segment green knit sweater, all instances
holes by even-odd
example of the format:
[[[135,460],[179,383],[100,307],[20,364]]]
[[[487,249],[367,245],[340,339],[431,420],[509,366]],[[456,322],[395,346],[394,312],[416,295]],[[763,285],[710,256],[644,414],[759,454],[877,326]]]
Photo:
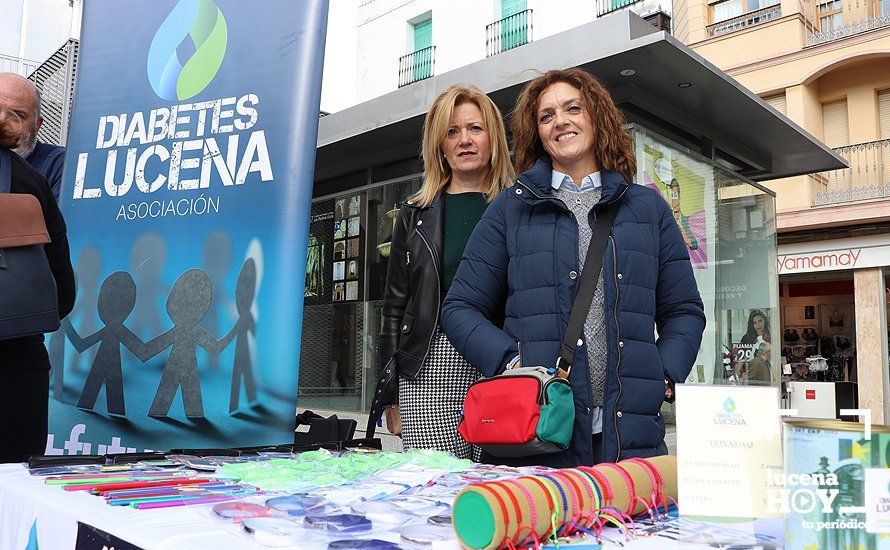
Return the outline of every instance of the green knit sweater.
[[[468,192],[456,194],[444,193],[444,214],[442,276],[442,291],[443,295],[447,292],[455,275],[468,240],[473,230],[482,216],[487,206],[485,195],[479,192]]]

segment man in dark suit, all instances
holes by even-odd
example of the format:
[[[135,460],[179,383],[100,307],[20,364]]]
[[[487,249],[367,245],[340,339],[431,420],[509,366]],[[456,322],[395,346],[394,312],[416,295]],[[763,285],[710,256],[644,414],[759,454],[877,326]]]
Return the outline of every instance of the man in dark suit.
[[[29,454],[43,454],[46,444],[48,417],[49,358],[43,343],[43,334],[13,339],[0,340],[0,418],[4,419],[0,432],[0,462],[14,462],[26,460]],[[72,310],[75,296],[74,276],[71,263],[65,223],[47,182],[36,170],[17,154],[0,156],[0,163],[4,157],[11,162],[11,193],[30,194],[39,200],[51,242],[43,246],[57,286],[59,315],[62,319]],[[22,121],[20,112],[0,105],[0,147],[11,149],[16,146],[18,139],[15,130]]]

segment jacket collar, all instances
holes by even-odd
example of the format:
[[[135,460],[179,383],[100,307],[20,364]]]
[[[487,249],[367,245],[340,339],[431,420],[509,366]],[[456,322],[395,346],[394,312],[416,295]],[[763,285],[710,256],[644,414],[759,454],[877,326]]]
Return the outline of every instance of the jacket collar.
[[[541,198],[553,198],[552,181],[552,175],[553,169],[551,160],[548,155],[542,155],[532,168],[520,174],[519,181]],[[602,197],[598,203],[609,202],[620,196],[629,185],[621,174],[615,171],[600,169],[602,188]]]
[[[429,243],[433,251],[434,255],[433,259],[438,269],[443,252],[443,247],[444,207],[443,203],[446,186],[438,191],[433,201],[429,206],[423,207],[408,203],[406,205],[417,210],[416,219],[423,224],[415,226],[415,231],[422,233]]]

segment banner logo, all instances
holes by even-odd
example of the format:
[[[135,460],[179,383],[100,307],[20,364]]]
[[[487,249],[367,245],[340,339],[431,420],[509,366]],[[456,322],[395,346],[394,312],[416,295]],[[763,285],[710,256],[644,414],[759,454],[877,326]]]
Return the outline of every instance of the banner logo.
[[[713,421],[715,425],[728,426],[746,426],[747,424],[744,415],[736,412],[737,406],[733,399],[728,396],[722,404],[721,409],[714,416]]]
[[[147,63],[147,71],[150,83],[156,94],[163,99],[171,101],[182,101],[197,95],[209,85],[219,70],[225,55],[228,37],[226,21],[220,9],[212,0],[180,0],[157,30],[149,49]]]
[[[727,397],[727,398],[724,402],[723,406],[724,410],[727,414],[731,414],[736,410],[736,406],[733,400],[729,397]]]

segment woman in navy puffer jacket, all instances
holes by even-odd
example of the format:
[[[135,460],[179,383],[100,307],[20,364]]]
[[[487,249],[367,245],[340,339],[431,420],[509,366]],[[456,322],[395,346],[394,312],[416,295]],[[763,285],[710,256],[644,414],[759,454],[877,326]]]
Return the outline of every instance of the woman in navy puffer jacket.
[[[618,203],[617,214],[603,260],[603,269],[570,373],[576,412],[571,445],[565,452],[510,459],[482,455],[485,461],[513,464],[539,464],[562,467],[666,454],[664,421],[659,412],[664,401],[673,399],[673,384],[684,382],[697,356],[706,320],[684,241],[667,202],[656,191],[630,183],[636,170],[632,141],[609,94],[592,75],[579,69],[549,72],[529,83],[519,96],[511,118],[518,181],[493,201],[472,234],[442,309],[442,326],[457,351],[488,378],[519,364],[519,342],[522,366],[555,366],[565,331],[597,212],[605,203]],[[500,310],[506,315],[503,329],[489,322]]]

